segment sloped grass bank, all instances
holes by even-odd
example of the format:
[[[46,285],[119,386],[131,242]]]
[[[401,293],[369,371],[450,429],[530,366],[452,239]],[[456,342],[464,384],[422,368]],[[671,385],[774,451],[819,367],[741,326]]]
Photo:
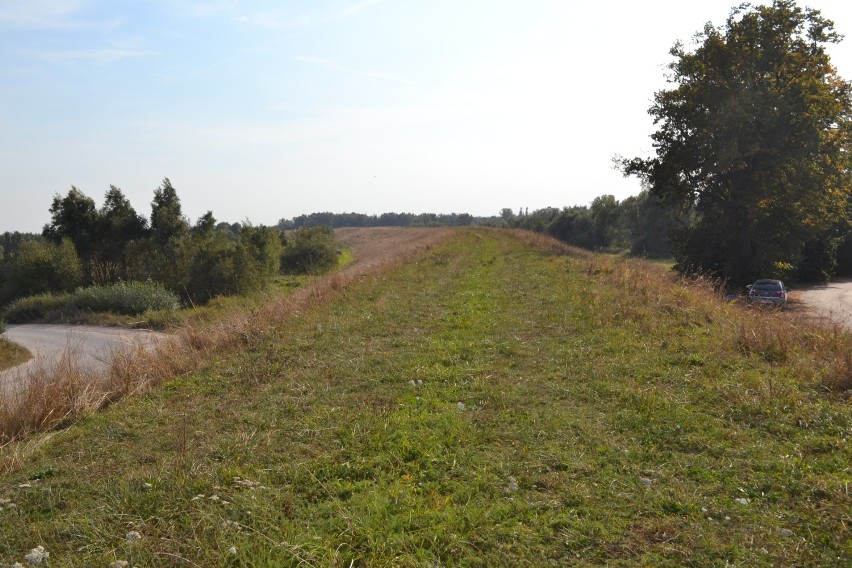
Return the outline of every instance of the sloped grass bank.
[[[0,336],[0,371],[6,370],[24,362],[32,357],[28,350],[8,340],[4,337]]]
[[[791,346],[792,335],[762,335],[751,314],[675,283],[655,268],[591,256],[544,252],[503,231],[463,231],[452,242],[382,276],[362,276],[339,287],[342,292],[255,338],[253,350],[237,355],[219,354],[204,370],[180,377],[139,399],[128,400],[77,425],[3,450],[8,472],[0,480],[0,562],[12,564],[38,545],[50,553],[50,566],[104,566],[121,559],[138,566],[338,566],[747,565],[848,565],[852,557],[849,537],[850,407],[841,387],[828,389],[826,382],[838,369],[807,345]],[[766,323],[785,324],[779,314],[758,314]]]

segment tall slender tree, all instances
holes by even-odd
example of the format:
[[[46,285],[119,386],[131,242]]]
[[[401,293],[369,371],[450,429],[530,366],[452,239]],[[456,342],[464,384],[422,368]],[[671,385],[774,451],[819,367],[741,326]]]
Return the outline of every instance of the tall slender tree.
[[[127,253],[128,246],[133,242],[144,237],[147,233],[147,220],[137,213],[121,190],[111,185],[105,196],[104,204],[99,212],[96,252],[93,264],[93,280],[99,284],[113,283],[119,280],[131,280],[136,276],[132,260]]]
[[[92,282],[92,262],[98,230],[98,213],[94,200],[83,193],[77,188],[73,186],[65,197],[55,194],[50,210],[51,222],[43,228],[43,236],[57,245],[65,238],[70,239],[82,264],[83,278],[86,283]]]
[[[154,239],[162,246],[166,244],[172,239],[185,236],[189,229],[189,223],[183,215],[180,200],[175,189],[168,178],[164,178],[162,184],[154,192],[151,215],[151,228]]]

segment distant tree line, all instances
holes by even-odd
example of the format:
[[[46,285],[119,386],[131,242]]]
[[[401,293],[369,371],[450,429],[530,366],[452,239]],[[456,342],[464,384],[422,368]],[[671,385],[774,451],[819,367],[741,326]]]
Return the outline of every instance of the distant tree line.
[[[21,233],[4,233],[0,238],[0,306],[19,298],[40,294],[70,292],[82,286],[111,286],[121,282],[146,281],[157,283],[191,303],[203,303],[218,295],[243,294],[264,287],[278,271],[296,272],[325,270],[336,262],[336,243],[330,230],[312,229],[285,234],[277,228],[239,224],[218,223],[209,211],[192,224],[183,216],[180,198],[167,177],[154,192],[149,219],[137,213],[119,188],[112,185],[106,193],[102,207],[98,207],[93,199],[74,187],[65,196],[55,195],[49,210],[51,219],[40,235]]]
[[[593,250],[622,251],[638,256],[658,258],[671,256],[672,249],[669,237],[671,230],[684,222],[665,209],[659,201],[646,190],[637,195],[629,197],[620,202],[611,195],[605,195],[595,198],[590,206],[575,206],[560,208],[549,207],[533,211],[522,210],[516,215],[510,208],[502,209],[500,218],[506,226],[544,233],[572,245]]]
[[[432,227],[447,226],[451,227],[468,226],[480,223],[488,218],[476,217],[466,213],[454,213],[446,214],[424,213],[419,214],[390,212],[377,215],[370,215],[359,213],[341,213],[319,212],[299,216],[289,219],[281,219],[276,226],[282,230],[290,230],[321,225],[325,225],[333,228],[352,227]]]

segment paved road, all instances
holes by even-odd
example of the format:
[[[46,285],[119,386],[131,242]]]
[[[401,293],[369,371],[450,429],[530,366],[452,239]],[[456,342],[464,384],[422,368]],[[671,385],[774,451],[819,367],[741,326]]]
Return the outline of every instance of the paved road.
[[[114,353],[152,345],[164,337],[164,334],[143,330],[133,330],[93,326],[48,324],[11,324],[7,326],[6,338],[28,349],[33,355],[33,359],[19,366],[0,373],[0,381],[5,383],[24,376],[42,364],[43,368],[53,368],[60,360],[64,353],[68,352],[81,370],[99,370],[107,367]]]
[[[814,312],[817,316],[827,318],[842,325],[848,329],[852,330],[852,280],[847,279],[833,282],[805,290],[801,290],[797,292],[800,301]]]

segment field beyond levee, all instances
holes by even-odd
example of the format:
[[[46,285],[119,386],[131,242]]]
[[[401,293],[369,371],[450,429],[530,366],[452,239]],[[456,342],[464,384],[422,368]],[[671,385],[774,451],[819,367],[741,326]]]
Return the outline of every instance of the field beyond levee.
[[[705,286],[682,284],[658,266],[583,253],[508,231],[459,229],[452,238],[406,262],[361,276],[275,325],[249,352],[220,352],[198,370],[59,430],[6,446],[0,454],[0,565],[12,565],[40,545],[49,554],[45,566],[191,566],[545,566],[549,565],[746,566],[847,566],[852,564],[849,375],[852,370],[824,354],[823,343],[849,341],[840,331],[791,325],[790,314],[755,312],[724,303]]]

